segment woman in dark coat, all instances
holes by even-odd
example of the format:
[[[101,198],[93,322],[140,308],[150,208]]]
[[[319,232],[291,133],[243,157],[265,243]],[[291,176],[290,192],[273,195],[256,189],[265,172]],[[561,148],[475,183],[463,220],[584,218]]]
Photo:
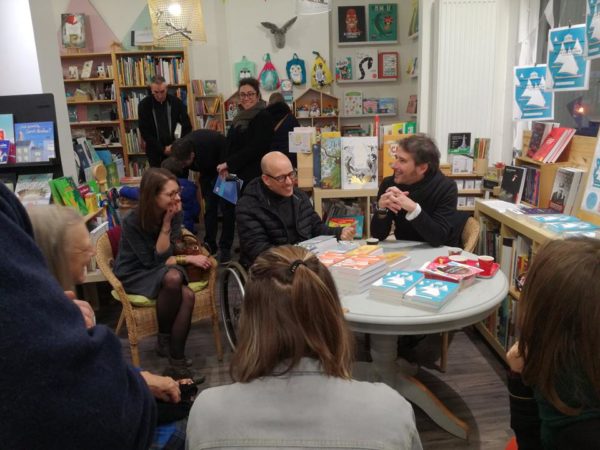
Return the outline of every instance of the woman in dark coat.
[[[269,98],[269,103],[266,109],[272,117],[274,125],[274,133],[270,148],[271,151],[279,151],[283,153],[290,159],[293,167],[297,167],[297,157],[295,153],[289,153],[289,132],[293,132],[295,127],[300,127],[300,124],[289,107],[281,93],[275,91]]]
[[[141,181],[139,206],[124,219],[119,251],[115,263],[114,272],[128,293],[142,295],[155,300],[159,331],[156,351],[159,356],[168,356],[172,367],[166,373],[174,378],[191,378],[192,374],[186,366],[192,363],[184,358],[184,349],[190,327],[192,313],[194,306],[194,294],[187,284],[187,276],[183,266],[189,264],[205,269],[210,267],[210,260],[202,255],[173,256],[174,243],[181,238],[182,218],[180,188],[176,178],[172,173],[164,169],[152,168],[145,171]]]

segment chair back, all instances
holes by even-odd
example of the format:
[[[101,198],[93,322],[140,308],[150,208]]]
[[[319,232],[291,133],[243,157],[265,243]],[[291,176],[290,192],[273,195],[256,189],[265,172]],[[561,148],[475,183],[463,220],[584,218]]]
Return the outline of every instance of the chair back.
[[[480,225],[478,221],[472,217],[469,217],[465,224],[462,232],[461,239],[462,246],[464,251],[472,253],[476,250],[477,244],[479,239],[480,231]]]

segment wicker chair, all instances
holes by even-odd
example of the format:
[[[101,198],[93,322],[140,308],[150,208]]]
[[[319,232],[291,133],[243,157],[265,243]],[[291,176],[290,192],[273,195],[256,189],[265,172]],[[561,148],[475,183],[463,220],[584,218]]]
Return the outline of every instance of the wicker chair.
[[[112,265],[114,261],[113,254],[108,235],[104,234],[98,241],[96,247],[96,258],[98,266],[116,293],[123,308],[117,329],[117,334],[124,319],[126,323],[133,364],[138,367],[140,363],[138,344],[139,340],[158,333],[158,326],[155,307],[139,307],[132,304],[121,283],[112,272]],[[192,316],[192,323],[207,318],[211,318],[216,349],[219,362],[223,357],[218,317],[215,299],[217,276],[217,262],[211,257],[213,265],[209,273],[208,286],[202,290],[195,293],[195,305]]]
[[[466,222],[462,232],[461,239],[463,250],[471,253],[475,251],[479,239],[480,229],[480,225],[478,221],[472,217],[469,217]],[[440,369],[442,372],[446,372],[447,362],[447,357],[449,342],[449,332],[443,332],[442,335],[440,365]]]

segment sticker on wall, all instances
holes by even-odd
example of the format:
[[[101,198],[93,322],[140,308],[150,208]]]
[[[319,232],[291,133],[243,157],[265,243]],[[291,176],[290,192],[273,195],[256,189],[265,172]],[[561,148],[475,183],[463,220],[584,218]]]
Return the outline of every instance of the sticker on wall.
[[[546,65],[538,65],[536,66],[515,66],[514,72],[513,120],[532,120],[553,119],[554,92],[545,91],[547,69]]]
[[[600,57],[600,7],[597,0],[586,0],[586,42],[584,54],[588,59],[594,59]]]
[[[585,23],[566,27],[555,28],[549,30],[548,42],[547,65],[546,89],[557,91],[584,90],[588,89],[590,70],[590,61],[584,58],[583,51],[585,45],[586,27]]]

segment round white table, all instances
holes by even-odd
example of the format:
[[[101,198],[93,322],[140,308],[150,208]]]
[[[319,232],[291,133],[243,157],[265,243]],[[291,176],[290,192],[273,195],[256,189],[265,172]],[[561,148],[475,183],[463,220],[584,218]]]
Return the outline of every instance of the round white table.
[[[397,335],[429,334],[454,330],[477,323],[491,314],[504,299],[508,291],[508,281],[500,269],[491,279],[477,278],[473,284],[462,290],[438,312],[432,312],[401,304],[396,300],[376,300],[368,297],[368,291],[357,295],[347,295],[342,297],[342,304],[345,309],[345,317],[352,330],[370,334],[372,364],[369,368],[369,375],[358,376],[371,380],[380,380],[393,387],[410,401],[417,405],[439,425],[453,435],[466,439],[468,432],[467,424],[455,416],[421,383],[406,369],[407,365],[397,359]],[[402,270],[415,270],[424,263],[440,256],[447,256],[447,247],[434,248],[425,243],[404,241],[388,241],[381,243],[385,251],[408,251],[411,258],[409,265]],[[365,370],[364,364],[359,364],[357,374]],[[463,251],[466,256],[477,257]]]

